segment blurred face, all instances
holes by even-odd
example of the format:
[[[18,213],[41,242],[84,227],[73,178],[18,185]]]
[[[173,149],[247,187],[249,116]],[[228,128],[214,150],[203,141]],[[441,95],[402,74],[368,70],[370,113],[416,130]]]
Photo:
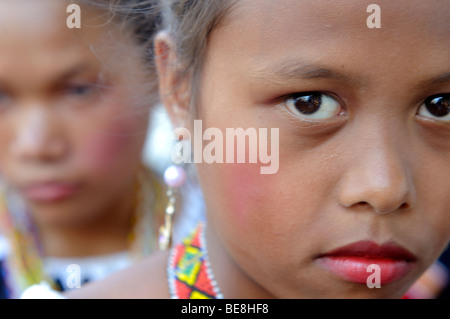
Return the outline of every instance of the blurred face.
[[[131,187],[136,169],[140,161],[140,153],[144,141],[147,122],[145,108],[137,97],[143,97],[145,80],[143,62],[136,51],[130,50],[132,36],[99,18],[100,13],[82,5],[82,29],[68,29],[66,25],[68,3],[61,1],[15,1],[1,0],[0,5],[0,163],[1,175],[24,197],[34,213],[44,222],[59,223],[82,221],[92,217],[94,213],[113,207]],[[118,42],[128,45],[127,51],[120,46]]]
[[[335,1],[294,1],[246,0],[238,2],[219,27],[211,34],[201,76],[199,109],[204,128],[270,128],[280,128],[279,172],[272,175],[261,175],[257,164],[200,164],[198,170],[207,203],[210,241],[217,239],[226,252],[257,285],[275,296],[284,298],[371,297],[399,297],[440,254],[450,240],[450,117],[449,98],[450,50],[448,1],[434,1],[432,5],[417,1],[378,1],[381,8],[381,29],[371,29],[366,26],[368,1],[346,1],[337,5]],[[379,266],[382,289],[369,289],[365,281],[373,272],[366,269],[371,263]]]

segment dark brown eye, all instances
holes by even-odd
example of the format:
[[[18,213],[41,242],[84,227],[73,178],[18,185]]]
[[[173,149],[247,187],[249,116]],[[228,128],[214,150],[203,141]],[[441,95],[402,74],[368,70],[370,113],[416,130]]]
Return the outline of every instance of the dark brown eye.
[[[339,103],[332,97],[326,94],[318,92],[314,92],[312,93],[299,93],[292,95],[287,99],[285,103],[288,109],[297,117],[306,119],[321,120],[327,120],[337,116],[341,113],[341,107]]]
[[[320,109],[322,101],[322,99],[321,94],[313,94],[311,95],[307,95],[296,97],[293,98],[293,102],[294,104],[296,109],[303,114],[307,115],[312,114],[316,112]]]
[[[450,121],[450,94],[442,94],[440,95],[435,95],[428,98],[425,101],[422,105],[419,110],[419,115],[437,120],[444,121]]]
[[[425,101],[425,104],[427,109],[430,113],[431,114],[437,117],[443,117],[449,114],[450,112],[450,95],[445,96],[433,97],[432,99]]]

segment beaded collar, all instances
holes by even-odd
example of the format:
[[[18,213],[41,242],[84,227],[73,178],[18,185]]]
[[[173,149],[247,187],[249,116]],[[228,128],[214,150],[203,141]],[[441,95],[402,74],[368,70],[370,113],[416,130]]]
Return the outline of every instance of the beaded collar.
[[[169,284],[170,295],[172,299],[223,299],[223,296],[219,289],[212,273],[208,257],[204,232],[205,227],[202,222],[194,232],[181,243],[171,249],[169,262],[167,271]]]

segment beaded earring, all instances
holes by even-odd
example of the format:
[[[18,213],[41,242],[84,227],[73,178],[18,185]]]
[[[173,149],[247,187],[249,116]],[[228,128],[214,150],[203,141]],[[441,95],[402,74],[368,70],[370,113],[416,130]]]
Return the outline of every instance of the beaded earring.
[[[186,180],[186,173],[184,169],[180,166],[175,165],[171,165],[165,170],[164,175],[164,180],[168,187],[166,194],[168,198],[168,202],[165,210],[164,223],[159,230],[159,246],[160,250],[166,250],[172,245],[173,231],[173,217],[175,212],[176,194],[179,188],[183,185]],[[177,156],[182,156],[181,151]]]

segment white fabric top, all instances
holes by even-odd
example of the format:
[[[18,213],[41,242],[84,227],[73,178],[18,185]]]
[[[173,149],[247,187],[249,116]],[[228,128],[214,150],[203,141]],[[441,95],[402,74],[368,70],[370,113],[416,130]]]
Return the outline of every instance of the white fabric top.
[[[83,283],[100,280],[115,272],[125,268],[131,265],[132,259],[127,251],[108,255],[83,258],[46,258],[44,262],[44,266],[46,273],[54,280],[59,282],[65,291],[82,287]],[[48,283],[42,282],[41,284],[32,286],[26,289],[20,296],[21,299],[66,299],[59,292],[52,290]]]
[[[42,282],[42,283],[38,285],[34,285],[24,291],[20,297],[20,299],[68,299],[64,297],[59,293],[51,289],[51,288],[46,282]]]
[[[49,257],[44,260],[44,270],[53,280],[57,280],[64,290],[75,288],[79,288],[83,283],[100,280],[115,272],[125,268],[132,264],[132,260],[130,254],[127,252],[120,252],[114,254],[82,258],[59,258]]]

